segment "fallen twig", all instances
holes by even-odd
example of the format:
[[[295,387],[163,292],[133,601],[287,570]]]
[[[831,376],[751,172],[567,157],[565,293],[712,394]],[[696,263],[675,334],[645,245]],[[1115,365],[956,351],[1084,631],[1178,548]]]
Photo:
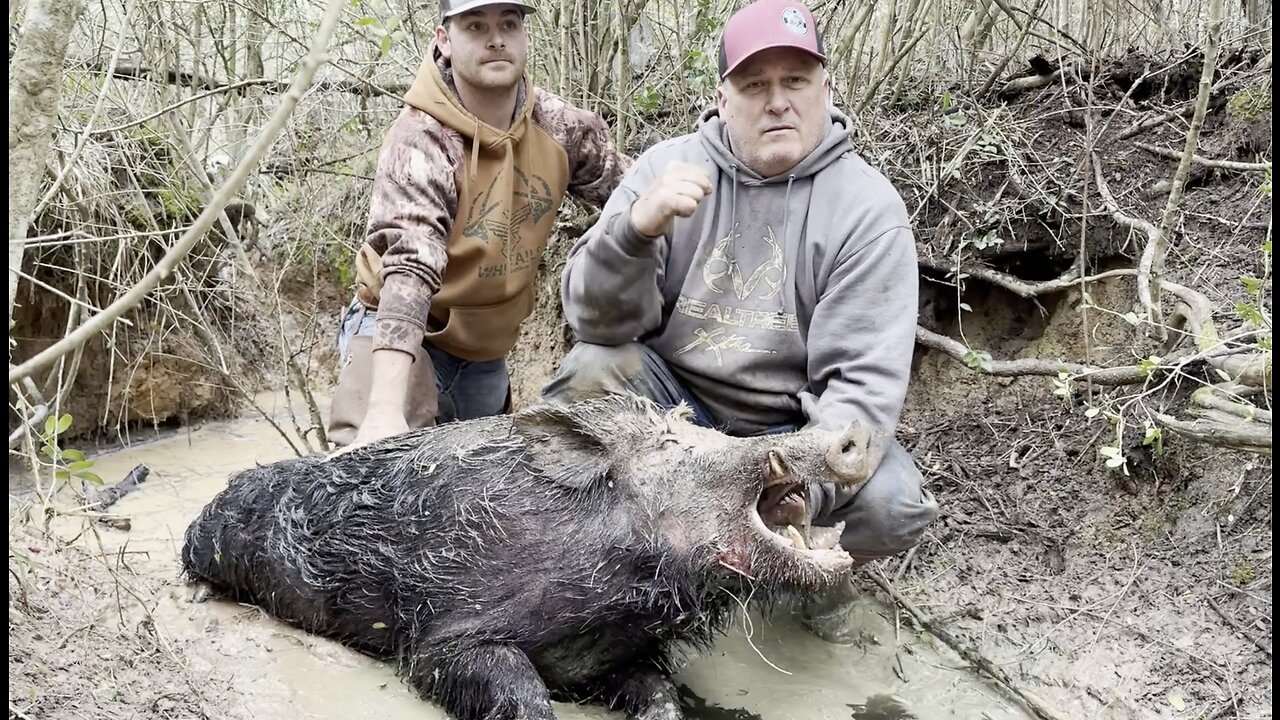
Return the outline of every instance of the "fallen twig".
[[[147,479],[151,470],[144,464],[139,464],[133,468],[123,480],[114,486],[105,490],[98,495],[98,500],[86,507],[86,510],[103,511],[112,506],[123,497],[134,490]]]
[[[950,647],[966,660],[989,675],[1004,689],[1025,703],[1035,716],[1044,720],[1065,720],[1064,716],[1051,708],[1041,699],[1029,691],[1021,688],[1003,671],[971,646],[960,641],[938,623],[927,615],[901,594],[875,569],[867,568],[866,572],[877,585],[887,593],[923,627]]]

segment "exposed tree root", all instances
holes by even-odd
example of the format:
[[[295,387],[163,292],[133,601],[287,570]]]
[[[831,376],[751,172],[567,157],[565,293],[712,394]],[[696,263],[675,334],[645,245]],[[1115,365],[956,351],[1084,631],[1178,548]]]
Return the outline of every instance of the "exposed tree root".
[[[1137,367],[1103,368],[1076,363],[1034,358],[1023,358],[1012,360],[990,360],[977,369],[981,374],[1003,377],[1043,376],[1056,377],[1063,371],[1077,377],[1087,377],[1091,383],[1107,386],[1118,386],[1140,384],[1149,379],[1149,374]],[[916,340],[924,346],[941,351],[967,365],[974,351],[953,339],[918,326],[916,330]]]
[[[1154,417],[1162,425],[1178,434],[1214,446],[1272,456],[1272,428],[1270,424],[1249,424],[1230,420],[1225,422],[1219,419],[1205,417],[1189,421],[1180,420],[1169,415],[1157,412]]]
[[[980,373],[1001,377],[1043,376],[1056,377],[1063,373],[1103,386],[1142,385],[1156,376],[1201,360],[1230,380],[1228,385],[1206,386],[1192,395],[1190,413],[1201,418],[1190,423],[1159,412],[1154,417],[1175,432],[1208,444],[1271,455],[1271,411],[1221,396],[1217,392],[1238,397],[1271,391],[1271,353],[1235,347],[1222,339],[1212,321],[1212,306],[1205,295],[1181,285],[1161,280],[1159,285],[1180,301],[1171,319],[1174,331],[1184,331],[1193,341],[1195,353],[1181,352],[1162,359],[1158,367],[1123,366],[1107,368],[1040,358],[999,360],[948,337],[918,326],[915,335],[919,344],[940,351]],[[1028,283],[1003,272],[983,267],[964,268],[966,273],[1028,299],[1107,278],[1140,275],[1136,270],[1118,269],[1078,279],[1078,263],[1060,277],[1039,283]],[[921,264],[937,270],[945,269],[930,260]]]
[[[1272,162],[1244,162],[1206,158],[1202,156],[1192,154],[1191,161],[1196,164],[1221,169],[1244,171],[1266,171],[1272,168]],[[1181,159],[1182,154],[1174,150],[1137,141],[1136,146],[1153,154],[1172,159]]]

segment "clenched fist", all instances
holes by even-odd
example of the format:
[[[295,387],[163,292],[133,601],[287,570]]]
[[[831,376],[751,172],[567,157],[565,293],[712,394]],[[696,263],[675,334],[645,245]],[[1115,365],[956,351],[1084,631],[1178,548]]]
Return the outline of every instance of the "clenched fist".
[[[671,163],[646,192],[638,198],[631,208],[631,223],[637,232],[648,237],[657,237],[665,233],[672,218],[676,216],[689,217],[694,213],[699,202],[712,192],[711,178],[702,167],[679,161]]]

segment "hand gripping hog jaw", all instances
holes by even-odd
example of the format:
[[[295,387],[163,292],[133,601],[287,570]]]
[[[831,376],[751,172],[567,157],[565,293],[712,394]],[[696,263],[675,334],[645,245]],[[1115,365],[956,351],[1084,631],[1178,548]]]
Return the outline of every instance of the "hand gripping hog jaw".
[[[306,457],[245,470],[205,507],[188,529],[181,557],[188,576],[309,631],[398,662],[399,672],[423,697],[438,702],[458,720],[553,720],[552,699],[601,702],[640,720],[681,720],[678,697],[670,676],[670,656],[682,646],[707,647],[727,625],[742,598],[788,592],[814,592],[839,579],[851,562],[829,537],[805,527],[807,485],[816,482],[863,483],[879,459],[867,433],[855,429],[842,435],[814,430],[760,438],[734,438],[690,424],[684,411],[663,412],[651,402],[632,397],[609,397],[571,405],[534,407],[509,415],[417,430],[330,458]]]

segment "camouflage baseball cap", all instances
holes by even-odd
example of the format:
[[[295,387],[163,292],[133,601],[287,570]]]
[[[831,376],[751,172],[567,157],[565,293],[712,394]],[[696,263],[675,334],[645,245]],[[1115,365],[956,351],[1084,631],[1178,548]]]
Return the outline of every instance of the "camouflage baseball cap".
[[[527,15],[536,11],[535,6],[529,2],[524,2],[508,0],[440,0],[440,17],[441,21],[459,14],[485,6],[496,5],[513,5],[519,8]]]

